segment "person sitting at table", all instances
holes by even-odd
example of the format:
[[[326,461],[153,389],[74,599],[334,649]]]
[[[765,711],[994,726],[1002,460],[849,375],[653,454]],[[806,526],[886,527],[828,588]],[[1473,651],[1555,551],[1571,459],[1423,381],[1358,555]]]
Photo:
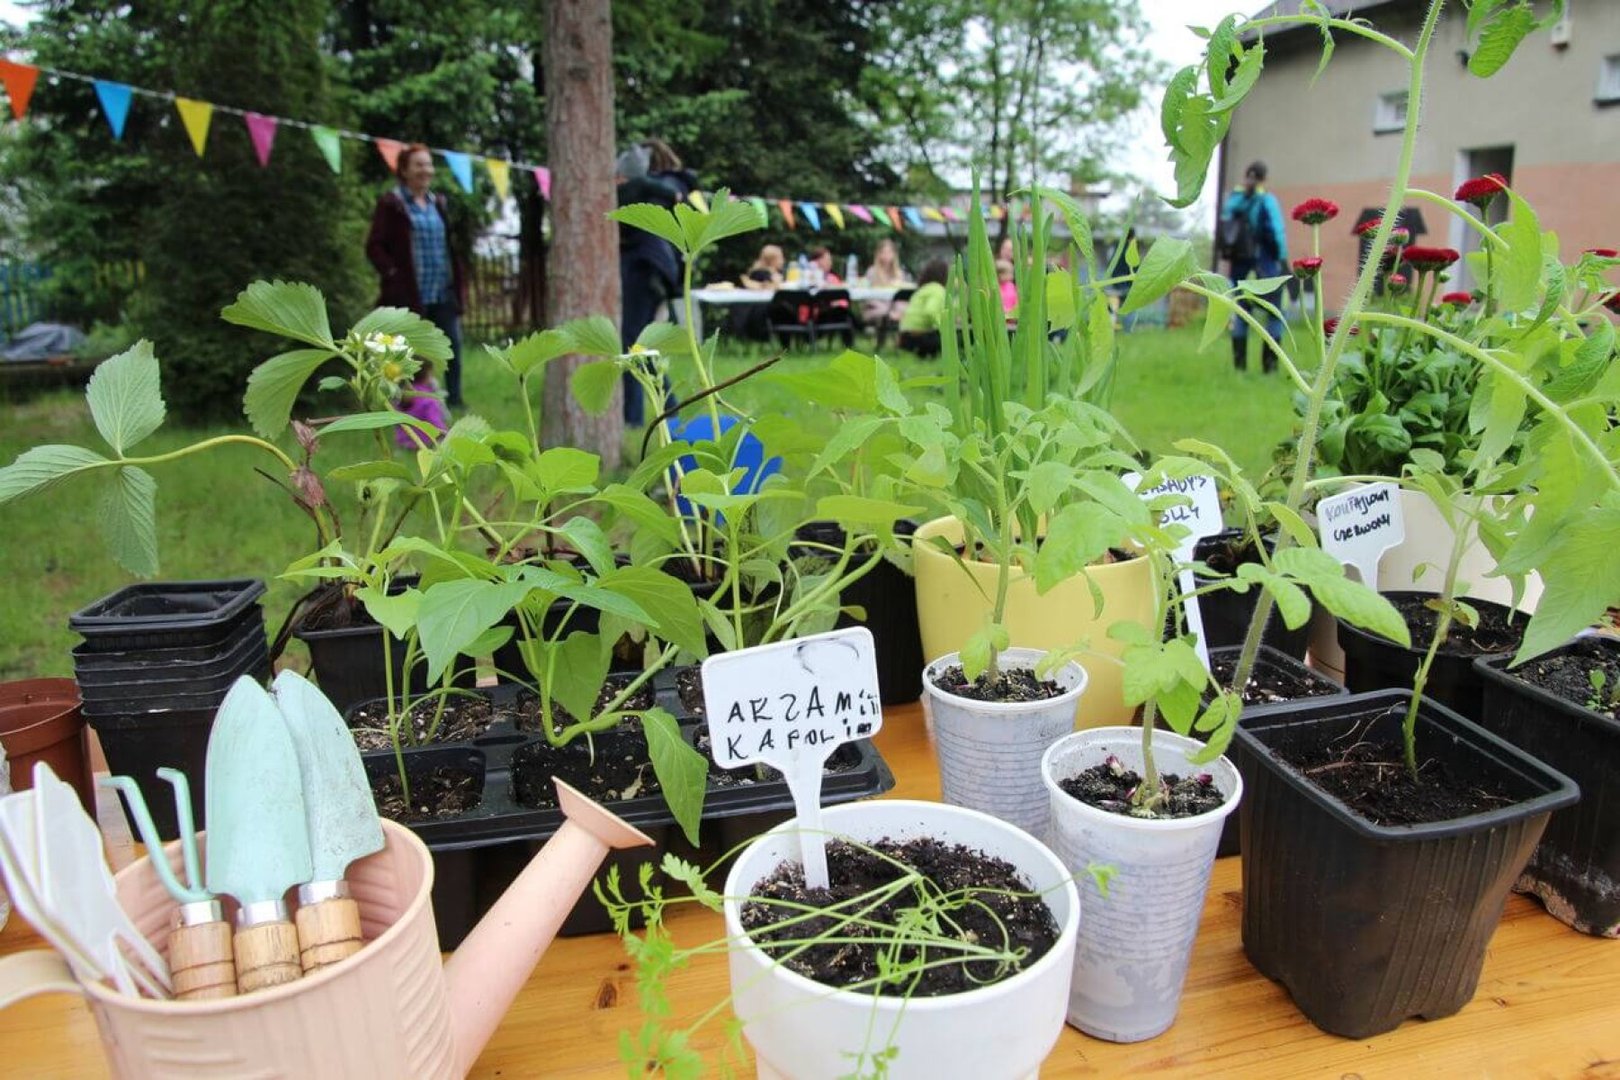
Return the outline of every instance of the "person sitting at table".
[[[935,258],[925,266],[919,278],[919,284],[900,321],[898,344],[902,348],[924,358],[938,357],[941,350],[941,331],[946,305],[946,283],[949,277],[949,265],[943,258]]]
[[[867,283],[874,288],[896,289],[908,283],[908,276],[899,263],[897,247],[892,239],[885,238],[877,243],[872,263],[867,271]],[[862,320],[869,327],[877,328],[887,317],[898,318],[903,312],[906,302],[889,299],[878,299],[865,302],[862,306]]]
[[[809,258],[811,264],[819,268],[820,272],[820,279],[822,286],[840,286],[844,284],[841,278],[833,271],[834,261],[830,249],[824,246],[819,246],[811,251]]]
[[[742,276],[741,283],[744,288],[752,290],[776,290],[782,283],[785,264],[785,255],[780,245],[768,244],[762,247],[754,263]]]

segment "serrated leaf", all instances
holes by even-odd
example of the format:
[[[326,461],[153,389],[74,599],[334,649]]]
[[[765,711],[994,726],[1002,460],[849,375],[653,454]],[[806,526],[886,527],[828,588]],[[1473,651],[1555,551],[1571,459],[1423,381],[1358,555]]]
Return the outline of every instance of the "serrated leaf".
[[[115,560],[137,577],[153,577],[159,569],[155,520],[156,481],[146,471],[134,466],[123,466],[118,469],[102,498],[100,519],[106,541]]]
[[[569,339],[571,353],[602,357],[616,357],[623,353],[619,331],[612,321],[600,314],[570,321],[557,329]]]
[[[1506,64],[1522,41],[1537,27],[1536,16],[1527,4],[1516,3],[1493,13],[1481,31],[1480,39],[1468,59],[1468,71],[1478,77],[1487,78],[1493,75]]]
[[[674,717],[662,708],[653,708],[641,713],[642,726],[647,738],[649,757],[672,815],[691,844],[698,845],[708,766],[707,760],[681,738],[680,729]]]
[[[607,411],[612,404],[615,389],[619,386],[621,373],[618,363],[612,360],[604,360],[581,365],[574,370],[569,378],[572,394],[588,414],[599,415]]]
[[[1513,664],[1518,665],[1564,643],[1576,633],[1594,624],[1620,595],[1620,510],[1612,501],[1559,531],[1538,566],[1545,586]]]
[[[436,683],[448,665],[482,633],[502,619],[528,592],[531,586],[526,582],[514,583],[463,579],[437,583],[424,590],[417,615],[417,626],[420,644],[428,662],[427,678],[430,683]]]
[[[280,354],[258,365],[249,376],[244,402],[244,412],[254,431],[266,439],[273,439],[286,429],[297,397],[304,384],[334,353],[327,349],[300,349]]]
[[[762,208],[751,202],[731,199],[729,189],[721,188],[716,191],[711,201],[711,210],[706,214],[694,251],[699,252],[727,238],[764,228],[768,222]]]
[[[667,877],[686,886],[692,895],[692,899],[713,911],[722,911],[723,897],[709,886],[700,867],[682,859],[672,853],[665,852],[661,864],[661,868]]]
[[[159,365],[149,341],[143,339],[126,351],[104,361],[95,368],[86,391],[86,399],[98,431],[117,456],[123,457],[128,450],[153,433],[163,422],[165,410],[160,388]]]
[[[670,211],[655,204],[639,203],[620,207],[609,213],[608,217],[616,222],[646,231],[671,243],[684,254],[690,255],[687,237]]]
[[[1298,546],[1305,547],[1318,547],[1318,540],[1316,534],[1305,522],[1302,517],[1283,503],[1275,501],[1267,501],[1262,504],[1263,509],[1271,514],[1281,530],[1287,533]]]
[[[32,448],[19,455],[10,465],[0,469],[0,506],[30,494],[44,491],[76,474],[107,465],[109,459],[88,449],[70,445],[46,445]]]
[[[600,458],[595,454],[572,447],[552,447],[537,457],[530,467],[530,474],[549,492],[571,492],[588,490],[595,484],[600,471]]]
[[[1165,295],[1198,269],[1191,245],[1188,241],[1173,237],[1162,237],[1155,241],[1134,277],[1130,290],[1120,308],[1122,316],[1147,306]]]
[[[1591,390],[1607,370],[1615,347],[1616,334],[1612,324],[1605,320],[1600,320],[1574,350],[1570,363],[1546,384],[1542,391],[1550,398],[1561,403],[1576,399]]]
[[[253,283],[238,296],[236,301],[222,310],[221,317],[227,322],[288,337],[331,352],[335,350],[323,295],[311,284],[279,281],[267,282],[262,280]]]
[[[1118,545],[1124,538],[1123,523],[1119,517],[1094,504],[1078,503],[1064,508],[1049,521],[1047,534],[1036,556],[1035,581],[1037,592],[1044,593],[1063,581],[1082,573],[1111,547]]]
[[[353,326],[351,332],[364,336],[374,333],[385,333],[404,337],[415,355],[438,362],[449,361],[452,356],[451,343],[445,333],[431,321],[404,308],[381,307],[374,309]]]
[[[1501,304],[1507,311],[1520,311],[1536,304],[1543,266],[1541,232],[1535,212],[1523,198],[1509,189],[1507,193],[1512,206],[1510,220],[1496,227],[1499,236],[1505,243],[1506,255],[1495,263]]]
[[[1410,629],[1397,609],[1382,595],[1368,586],[1343,577],[1333,578],[1323,576],[1312,579],[1308,584],[1317,601],[1331,613],[1360,628],[1379,635],[1404,647],[1411,647]]]

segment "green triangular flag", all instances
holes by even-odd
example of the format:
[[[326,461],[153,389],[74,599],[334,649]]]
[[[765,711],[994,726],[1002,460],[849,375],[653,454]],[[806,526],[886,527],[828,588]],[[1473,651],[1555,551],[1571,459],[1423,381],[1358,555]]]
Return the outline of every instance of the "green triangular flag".
[[[337,131],[325,126],[315,126],[310,129],[314,141],[334,174],[341,174],[341,150],[340,137]]]

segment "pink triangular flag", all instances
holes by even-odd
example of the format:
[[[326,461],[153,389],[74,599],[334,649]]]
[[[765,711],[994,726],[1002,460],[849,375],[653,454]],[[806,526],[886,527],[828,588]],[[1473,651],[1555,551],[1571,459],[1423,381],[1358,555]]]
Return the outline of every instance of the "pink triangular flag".
[[[245,115],[245,120],[258,159],[262,167],[267,167],[278,125],[278,118],[248,111]]]
[[[533,168],[534,175],[543,199],[549,201],[551,197],[551,173],[548,167],[538,166]]]
[[[858,204],[849,204],[848,208],[853,215],[866,224],[873,224],[873,217],[871,213],[865,206]]]

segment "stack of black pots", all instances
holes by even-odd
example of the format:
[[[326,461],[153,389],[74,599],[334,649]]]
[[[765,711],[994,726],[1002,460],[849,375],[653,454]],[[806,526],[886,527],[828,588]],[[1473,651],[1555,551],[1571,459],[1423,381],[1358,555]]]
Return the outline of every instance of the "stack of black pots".
[[[178,835],[173,789],[155,775],[164,765],[182,770],[189,781],[197,828],[203,828],[204,782],[207,743],[216,711],[235,680],[246,674],[263,684],[272,673],[261,603],[265,585],[255,580],[136,584],[123,588],[70,616],[70,627],[86,639],[73,652],[84,717],[97,734],[111,774],[132,776],[140,788],[161,836],[168,840]]]

